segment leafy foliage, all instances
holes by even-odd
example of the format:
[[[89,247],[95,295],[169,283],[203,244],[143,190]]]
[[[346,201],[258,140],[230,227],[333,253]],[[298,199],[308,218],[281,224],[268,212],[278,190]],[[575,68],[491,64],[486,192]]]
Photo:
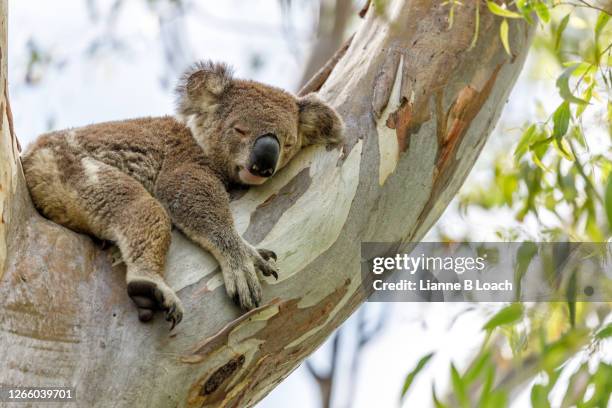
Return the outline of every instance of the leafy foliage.
[[[499,230],[498,238],[547,241],[609,241],[612,233],[612,26],[609,13],[584,1],[569,3],[556,0],[486,1],[486,9],[476,6],[476,19],[483,12],[491,12],[499,18],[499,39],[508,54],[512,54],[508,19],[522,19],[539,26],[531,52],[535,72],[556,75],[557,102],[535,102],[537,115],[521,126],[521,134],[509,147],[510,133],[504,135],[506,143],[494,159],[491,177],[465,189],[460,198],[460,208],[464,214],[474,209],[510,212],[516,223],[536,225],[529,232],[509,227]],[[450,365],[450,387],[443,398],[432,384],[432,400],[435,407],[457,406],[508,407],[510,394],[528,390],[532,407],[609,407],[612,388],[612,366],[602,356],[601,349],[611,341],[610,304],[574,302],[570,284],[566,302],[539,304],[510,304],[491,316],[483,327],[485,338],[478,352],[464,369],[454,363]],[[524,242],[516,274],[526,269],[533,256],[532,244]],[[472,47],[479,40],[476,22]]]
[[[516,1],[514,9],[488,1],[489,10],[503,19],[500,24],[501,41],[509,52],[506,18],[519,18],[532,19],[535,13],[540,19],[540,26],[532,51],[541,66],[535,69],[560,72],[555,82],[560,100],[554,109],[539,105],[539,118],[523,125],[523,131],[514,148],[499,152],[494,162],[494,173],[491,181],[473,188],[461,195],[460,206],[463,211],[476,206],[487,210],[506,208],[513,210],[516,221],[523,222],[527,217],[538,224],[538,236],[533,237],[542,240],[606,241],[612,232],[612,194],[609,180],[612,167],[612,105],[610,98],[612,83],[612,32],[609,15],[602,11],[561,6],[557,2],[539,1]]]

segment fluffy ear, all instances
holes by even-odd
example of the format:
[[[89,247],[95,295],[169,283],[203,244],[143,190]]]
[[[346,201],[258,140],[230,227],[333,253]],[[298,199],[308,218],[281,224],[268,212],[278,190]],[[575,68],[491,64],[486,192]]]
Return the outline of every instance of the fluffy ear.
[[[322,144],[335,146],[343,142],[343,123],[340,117],[334,109],[322,101],[313,93],[312,93],[298,100],[299,114],[299,133],[302,139],[302,145],[306,146],[314,144]]]
[[[215,63],[211,61],[202,61],[196,63],[184,72],[176,88],[177,100],[177,110],[179,114],[186,115],[200,113],[208,110],[210,106],[215,104],[218,99],[231,84],[232,80],[232,75],[231,68],[222,63]]]

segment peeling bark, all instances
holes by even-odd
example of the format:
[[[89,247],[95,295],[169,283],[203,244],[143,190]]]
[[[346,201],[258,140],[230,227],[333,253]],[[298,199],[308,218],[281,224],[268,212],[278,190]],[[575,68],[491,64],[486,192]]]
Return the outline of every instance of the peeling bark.
[[[238,231],[253,243],[276,251],[281,272],[278,281],[268,279],[263,283],[264,301],[259,308],[242,315],[226,296],[216,261],[178,233],[174,233],[166,270],[167,280],[182,299],[186,312],[183,322],[170,334],[162,321],[140,324],[125,289],[123,265],[112,265],[110,252],[97,247],[88,237],[72,232],[39,216],[32,208],[20,168],[16,140],[9,124],[8,99],[3,91],[0,148],[0,265],[5,265],[0,274],[0,383],[27,386],[75,386],[79,406],[216,407],[245,407],[258,402],[312,352],[366,299],[359,267],[359,241],[407,242],[419,240],[439,217],[468,174],[499,115],[523,63],[534,27],[517,20],[510,21],[512,58],[506,55],[498,36],[500,19],[481,12],[479,42],[470,50],[475,5],[471,1],[456,9],[454,27],[448,31],[448,10],[433,0],[396,0],[389,3],[384,17],[371,7],[350,43],[317,78],[313,89],[337,108],[346,122],[347,142],[342,152],[310,146],[265,186],[235,195],[231,205]],[[1,0],[1,50],[6,54],[6,0]],[[6,58],[2,57],[1,84],[6,85]]]

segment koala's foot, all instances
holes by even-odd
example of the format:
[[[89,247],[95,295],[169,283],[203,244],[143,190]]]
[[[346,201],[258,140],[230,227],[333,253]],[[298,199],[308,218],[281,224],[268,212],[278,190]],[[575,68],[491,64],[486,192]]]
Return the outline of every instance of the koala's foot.
[[[155,311],[160,310],[164,311],[166,320],[171,322],[171,330],[182,320],[183,314],[183,308],[179,299],[173,291],[164,283],[158,283],[153,281],[140,279],[134,279],[127,284],[128,294],[136,305],[138,309],[139,320],[143,322],[150,321],[153,317]]]

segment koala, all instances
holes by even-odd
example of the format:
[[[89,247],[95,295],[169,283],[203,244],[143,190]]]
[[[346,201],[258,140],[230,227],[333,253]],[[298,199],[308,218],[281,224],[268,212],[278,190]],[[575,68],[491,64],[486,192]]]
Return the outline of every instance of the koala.
[[[254,248],[237,233],[230,210],[228,189],[233,185],[260,186],[288,163],[303,147],[314,144],[337,146],[343,142],[343,124],[338,114],[314,94],[299,98],[280,89],[252,81],[235,79],[227,65],[208,61],[197,63],[184,74],[177,87],[177,111],[175,116],[142,118],[97,124],[43,134],[29,147],[21,158],[27,184],[35,206],[46,218],[73,230],[116,244],[126,265],[127,292],[136,306],[140,321],[150,321],[157,311],[163,311],[172,328],[182,320],[184,311],[177,294],[164,282],[163,273],[173,225],[195,243],[212,254],[220,264],[227,294],[241,307],[247,310],[259,306],[263,292],[256,272],[277,278],[276,255],[272,250]]]

